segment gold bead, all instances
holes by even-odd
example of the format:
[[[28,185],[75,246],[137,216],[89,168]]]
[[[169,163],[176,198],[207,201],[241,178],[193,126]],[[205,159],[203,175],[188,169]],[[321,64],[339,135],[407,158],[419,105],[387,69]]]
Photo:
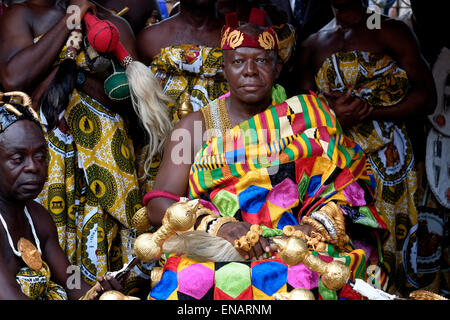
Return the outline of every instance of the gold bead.
[[[308,250],[307,245],[304,241],[296,237],[292,237],[287,240],[285,245],[282,249],[280,253],[280,258],[281,256],[282,261],[289,265],[296,265],[302,262],[308,254]]]
[[[341,262],[337,261],[333,261],[326,264],[325,268],[325,272],[323,273],[321,278],[322,282],[328,289],[333,290],[338,290],[342,288],[346,284],[348,279],[350,275],[350,270],[348,266]]]
[[[139,233],[145,232],[149,229],[151,225],[149,221],[147,213],[147,207],[143,207],[137,211],[136,212],[133,216],[131,222],[132,227]]]
[[[184,117],[189,114],[193,112],[193,107],[190,101],[189,100],[185,100],[179,107],[177,111],[178,118],[181,120]]]
[[[167,222],[168,226],[176,231],[180,231],[181,232],[186,231],[193,227],[196,221],[196,216],[195,212],[199,203],[198,199],[185,202],[178,202],[173,204],[167,209],[166,214]]]
[[[154,234],[150,233],[145,233],[137,237],[134,244],[134,253],[138,259],[146,263],[148,263],[157,259],[158,259],[161,254],[161,247],[156,244],[153,238]]]
[[[277,300],[315,300],[314,294],[309,290],[302,288],[296,288],[289,292],[283,292],[274,294],[273,297]]]

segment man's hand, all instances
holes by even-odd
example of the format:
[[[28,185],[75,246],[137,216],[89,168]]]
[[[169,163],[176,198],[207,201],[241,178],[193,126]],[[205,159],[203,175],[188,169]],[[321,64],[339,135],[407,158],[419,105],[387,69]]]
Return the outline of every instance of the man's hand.
[[[112,290],[121,291],[123,288],[122,284],[116,279],[109,275],[107,275],[104,277],[101,276],[97,277],[98,284],[95,287],[97,294],[96,298],[93,299],[98,299],[104,292]]]
[[[229,222],[220,227],[219,231],[216,235],[225,239],[234,245],[234,241],[247,234],[250,230],[251,224],[247,222]],[[236,249],[246,260],[257,259],[263,259],[264,252],[270,252],[270,247],[269,242],[265,238],[261,236],[256,244],[247,252],[240,249]]]
[[[74,5],[80,8],[80,19],[83,19],[84,15],[90,10],[92,10],[93,13],[96,14],[96,9],[95,5],[87,0],[70,0],[69,6],[70,5]]]
[[[346,93],[332,92],[324,92],[324,96],[326,97],[330,107],[333,109],[339,122],[343,128],[347,128],[359,123],[368,117],[369,117],[373,110],[373,107],[365,101],[357,97],[351,95],[351,91],[349,88]]]

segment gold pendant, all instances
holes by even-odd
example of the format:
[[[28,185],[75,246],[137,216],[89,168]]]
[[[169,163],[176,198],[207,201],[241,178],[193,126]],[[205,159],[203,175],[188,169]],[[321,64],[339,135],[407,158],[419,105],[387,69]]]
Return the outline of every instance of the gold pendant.
[[[23,260],[27,265],[29,267],[35,271],[39,271],[42,267],[42,261],[41,254],[33,244],[28,240],[23,237],[19,239],[18,244],[18,250],[21,254],[21,256]]]

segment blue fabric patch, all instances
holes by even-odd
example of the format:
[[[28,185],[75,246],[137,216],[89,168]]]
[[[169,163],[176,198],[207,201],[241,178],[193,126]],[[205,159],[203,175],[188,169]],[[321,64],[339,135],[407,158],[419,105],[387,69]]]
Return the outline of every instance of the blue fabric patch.
[[[321,177],[320,175],[316,175],[311,177],[309,182],[308,191],[307,191],[309,195],[310,196],[312,197],[321,185]]]
[[[161,279],[155,286],[150,293],[150,297],[151,297],[156,300],[165,300],[171,295],[173,291],[177,289],[178,285],[177,278],[177,274],[174,272],[170,270],[165,270],[163,275]]]
[[[277,225],[277,228],[281,230],[287,225],[298,225],[299,223],[296,219],[293,214],[289,212],[285,212],[281,217]]]
[[[244,163],[246,159],[245,153],[245,149],[243,148],[241,148],[239,149],[227,152],[225,152],[225,159],[227,164]]]
[[[279,290],[287,281],[287,277],[288,267],[278,262],[270,261],[255,265],[251,270],[252,278],[252,285],[256,288],[260,290],[269,296],[271,296]]]
[[[239,204],[242,211],[249,213],[258,213],[266,201],[266,197],[269,191],[267,189],[255,186],[250,186],[239,194]]]

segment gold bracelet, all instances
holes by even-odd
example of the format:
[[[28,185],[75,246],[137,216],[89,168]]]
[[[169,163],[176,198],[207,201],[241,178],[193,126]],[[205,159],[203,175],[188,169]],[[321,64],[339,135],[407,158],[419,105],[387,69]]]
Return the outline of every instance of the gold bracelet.
[[[211,234],[215,236],[217,236],[217,234],[219,230],[222,226],[223,225],[229,222],[235,222],[239,221],[237,220],[233,217],[222,217],[218,219],[218,220],[215,224],[213,229],[211,230]]]
[[[299,238],[306,241],[307,239],[307,237],[302,230],[298,230],[294,228],[296,227],[292,225],[286,225],[283,229],[283,234],[288,237],[292,237],[293,236],[297,238]]]
[[[331,201],[321,208],[319,211],[325,214],[332,222],[337,234],[337,246],[343,248],[350,240],[346,233],[345,222],[345,218],[341,210],[337,205],[337,204]]]
[[[202,231],[206,232],[208,224],[214,220],[218,219],[219,218],[218,216],[214,214],[215,215],[205,215],[204,219],[203,217],[200,223],[196,229],[198,231]]]
[[[303,223],[311,226],[315,229],[321,234],[325,237],[329,234],[328,233],[324,226],[319,222],[314,219],[313,219],[308,216],[304,216],[302,219],[302,221]]]

